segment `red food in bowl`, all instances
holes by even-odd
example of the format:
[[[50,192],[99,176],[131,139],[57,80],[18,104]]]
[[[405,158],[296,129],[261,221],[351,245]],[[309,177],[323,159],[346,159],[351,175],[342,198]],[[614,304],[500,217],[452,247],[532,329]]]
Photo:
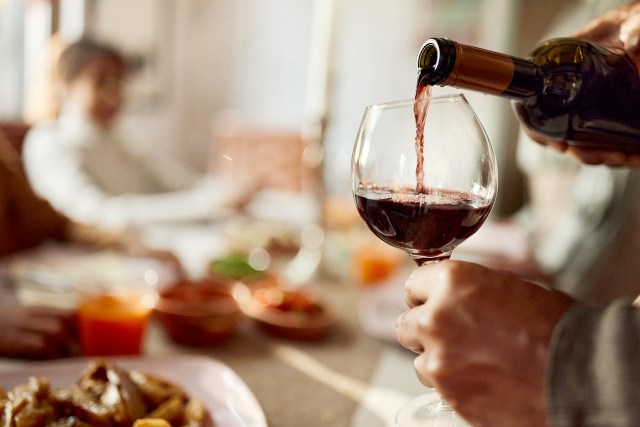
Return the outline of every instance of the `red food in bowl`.
[[[287,312],[295,312],[312,314],[323,312],[323,307],[312,297],[308,293],[301,290],[286,290],[274,285],[275,286],[262,287],[255,290],[253,297],[255,301],[262,304],[266,307],[272,308]]]
[[[317,293],[310,289],[303,287],[295,289],[284,288],[278,278],[267,278],[248,285],[237,283],[234,290],[234,294],[244,314],[255,321],[260,327],[271,334],[286,338],[304,340],[312,340],[321,339],[327,336],[336,322],[336,315],[326,302],[321,301]]]

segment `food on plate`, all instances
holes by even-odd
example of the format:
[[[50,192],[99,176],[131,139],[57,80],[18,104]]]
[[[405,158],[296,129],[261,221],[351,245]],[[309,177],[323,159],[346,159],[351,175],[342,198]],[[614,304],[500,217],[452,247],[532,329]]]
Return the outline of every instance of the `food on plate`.
[[[295,312],[312,314],[323,312],[323,307],[310,293],[300,289],[284,289],[275,282],[273,284],[257,288],[254,292],[253,297],[255,301],[266,307],[288,312]]]
[[[133,427],[173,427],[167,421],[163,419],[153,418],[146,418],[148,419],[143,419],[135,421],[133,425]]]
[[[234,295],[243,313],[252,319],[267,332],[281,337],[294,339],[313,340],[323,338],[330,332],[337,319],[335,313],[325,301],[321,300],[317,292],[309,287],[293,287],[289,286],[276,276],[270,276],[249,284],[237,283],[234,287]]]
[[[69,426],[88,427],[141,427],[184,426],[193,427],[204,426],[206,421],[210,421],[209,415],[201,402],[188,396],[184,390],[178,386],[159,378],[136,370],[126,371],[111,363],[104,360],[95,359],[89,361],[87,367],[75,384],[65,388],[56,389],[51,387],[46,378],[30,377],[25,384],[17,386],[10,391],[6,391],[0,387],[0,426],[40,426],[63,427]],[[159,423],[158,419],[163,419],[166,423]]]

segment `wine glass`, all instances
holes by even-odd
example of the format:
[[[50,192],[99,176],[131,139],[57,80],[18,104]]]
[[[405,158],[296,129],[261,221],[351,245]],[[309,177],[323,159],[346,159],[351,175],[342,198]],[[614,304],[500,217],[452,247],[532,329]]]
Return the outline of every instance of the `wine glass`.
[[[399,101],[367,107],[356,138],[352,159],[352,188],[357,209],[371,231],[386,243],[405,250],[418,265],[448,259],[455,247],[479,229],[491,211],[497,192],[497,168],[495,156],[487,134],[464,95],[460,94],[433,97],[429,94],[424,105],[413,100]],[[406,405],[397,413],[396,422],[398,427],[417,426],[465,426],[465,422],[440,399],[432,394],[420,397]],[[423,143],[418,132],[421,114],[426,114]]]

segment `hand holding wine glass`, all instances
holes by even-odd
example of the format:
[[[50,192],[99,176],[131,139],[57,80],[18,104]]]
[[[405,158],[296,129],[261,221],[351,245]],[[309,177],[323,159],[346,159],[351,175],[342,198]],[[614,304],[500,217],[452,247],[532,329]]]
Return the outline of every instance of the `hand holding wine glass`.
[[[414,271],[406,281],[406,301],[411,308],[397,320],[397,337],[402,345],[418,353],[415,364],[418,376],[425,385],[436,387],[446,400],[462,417],[473,425],[538,427],[546,425],[546,412],[544,386],[545,366],[552,333],[557,322],[573,302],[571,298],[557,291],[552,291],[476,264],[459,261],[447,261],[422,267]]]

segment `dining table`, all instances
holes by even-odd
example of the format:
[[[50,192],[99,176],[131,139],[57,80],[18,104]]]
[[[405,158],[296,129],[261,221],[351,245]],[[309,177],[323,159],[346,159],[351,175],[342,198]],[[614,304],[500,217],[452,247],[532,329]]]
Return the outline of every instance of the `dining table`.
[[[311,262],[313,274],[303,273],[306,284],[320,291],[325,301],[336,313],[337,321],[327,335],[311,341],[272,335],[248,317],[242,318],[233,335],[220,342],[203,346],[191,346],[174,342],[165,331],[157,318],[152,317],[144,339],[139,365],[156,360],[180,361],[195,357],[220,364],[234,373],[250,394],[260,413],[245,427],[307,427],[324,426],[347,427],[396,427],[395,414],[402,405],[417,395],[435,392],[424,387],[417,378],[413,364],[415,354],[401,347],[395,339],[395,324],[397,317],[404,309],[404,281],[414,267],[409,261],[394,274],[374,286],[362,287],[349,272],[348,258],[326,238],[321,257],[334,260],[333,269],[321,262]],[[205,224],[182,224],[148,227],[141,236],[146,244],[155,248],[171,250],[179,259],[188,276],[197,277],[207,274],[208,262],[230,250],[219,223]],[[458,249],[453,257],[478,261],[496,256],[522,258],[526,256],[526,242],[513,228],[490,222]],[[79,265],[90,272],[119,270],[119,262],[110,255],[78,261],[79,252],[71,248],[69,263]],[[4,374],[29,367],[34,362],[0,358],[0,387]],[[45,249],[45,259],[52,253],[57,256],[65,251],[55,247]],[[194,372],[185,373],[184,381],[194,380],[207,382],[207,378],[194,378]],[[217,384],[207,384],[207,390],[214,390]],[[181,372],[173,373],[180,379]]]
[[[166,333],[157,319],[152,318],[146,334],[140,358],[164,357],[177,359],[195,356],[211,359],[228,366],[250,390],[264,415],[265,425],[277,427],[322,426],[381,427],[394,426],[394,414],[401,405],[412,397],[427,391],[418,381],[413,366],[414,354],[403,348],[390,336],[380,337],[363,328],[363,298],[369,291],[353,284],[347,275],[338,276],[319,270],[312,279],[313,286],[320,290],[337,314],[337,321],[328,335],[317,340],[299,340],[271,335],[249,318],[242,319],[233,335],[218,343],[202,346],[190,346],[174,342]],[[159,240],[170,241],[173,248],[187,266],[201,266],[204,261],[222,250],[220,241],[211,238],[215,233],[203,233],[201,225],[199,230],[191,229],[183,230],[178,234],[188,240],[184,242],[174,236],[169,239],[169,230],[155,230],[148,235],[150,241]],[[0,374],[27,367],[34,362],[0,358]],[[386,292],[402,294],[403,272]],[[384,328],[393,332],[395,316],[388,316]],[[209,240],[197,243],[195,236],[210,236]]]
[[[207,348],[184,347],[171,342],[156,324],[151,327],[145,352],[149,354],[196,354],[209,356],[223,362],[236,372],[254,394],[264,412],[269,426],[347,426],[358,427],[393,426],[394,412],[412,396],[427,391],[418,382],[413,369],[413,355],[395,343],[370,336],[362,330],[356,308],[360,291],[344,284],[327,280],[320,285],[339,315],[339,320],[329,335],[319,341],[299,341],[269,335],[253,322],[245,321],[234,336],[221,344]]]

